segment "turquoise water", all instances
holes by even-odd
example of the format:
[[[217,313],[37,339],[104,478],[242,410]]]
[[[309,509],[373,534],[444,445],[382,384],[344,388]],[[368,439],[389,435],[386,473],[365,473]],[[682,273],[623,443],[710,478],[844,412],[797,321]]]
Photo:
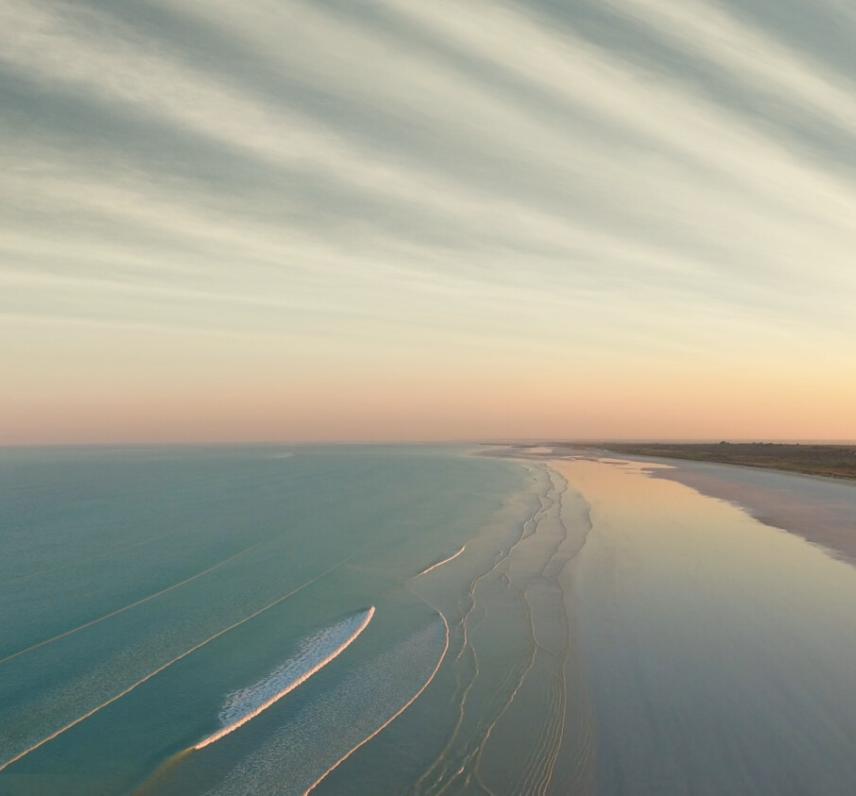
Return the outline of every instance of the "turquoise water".
[[[475,456],[460,447],[317,447],[70,449],[0,451],[0,794],[292,794],[483,793],[504,794],[851,794],[856,792],[856,681],[856,570],[800,538],[764,525],[733,506],[648,474],[638,464],[579,460],[555,464]]]
[[[374,605],[376,613],[360,639],[324,670],[239,732],[198,753],[200,774],[177,767],[177,793],[209,787],[290,722],[300,721],[303,742],[288,792],[307,784],[421,686],[440,655],[445,634],[439,615],[407,587],[411,577],[476,534],[525,483],[526,472],[513,463],[462,456],[460,450],[353,448],[264,449],[101,449],[10,451],[2,453],[0,592],[0,763],[27,750],[102,705],[93,715],[37,748],[0,774],[2,793],[121,793],[143,782],[169,758],[216,731],[228,695],[262,681],[293,655],[304,639]],[[360,666],[366,671],[361,693],[343,694],[330,725],[309,718],[333,688],[341,688]],[[279,793],[282,771],[258,785]],[[381,686],[386,703],[370,697]],[[237,623],[270,605],[249,622]],[[359,713],[359,724],[344,718]]]

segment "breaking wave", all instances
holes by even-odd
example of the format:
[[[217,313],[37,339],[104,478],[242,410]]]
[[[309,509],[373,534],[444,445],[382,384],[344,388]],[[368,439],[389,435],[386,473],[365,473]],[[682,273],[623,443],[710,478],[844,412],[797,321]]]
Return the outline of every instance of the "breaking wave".
[[[222,728],[194,745],[193,750],[202,749],[236,730],[260,714],[299,686],[337,657],[359,637],[373,618],[376,609],[372,607],[313,634],[302,640],[296,653],[262,680],[252,685],[229,694],[219,715]]]
[[[420,572],[418,573],[417,577],[425,575],[434,570],[455,559],[464,553],[466,549],[466,545],[463,545],[453,554],[430,565]]]

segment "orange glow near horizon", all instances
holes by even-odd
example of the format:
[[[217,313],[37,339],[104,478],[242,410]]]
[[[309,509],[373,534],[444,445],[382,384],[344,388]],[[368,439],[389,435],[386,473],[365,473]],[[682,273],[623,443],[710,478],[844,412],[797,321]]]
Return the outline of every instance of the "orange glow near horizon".
[[[856,439],[856,172],[841,165],[856,114],[851,75],[798,26],[791,30],[772,4],[753,21],[721,3],[702,1],[703,15],[657,1],[658,13],[637,14],[624,2],[597,11],[639,35],[638,47],[595,34],[587,14],[545,3],[424,3],[390,0],[364,20],[325,3],[158,3],[157,23],[99,4],[21,2],[10,7],[0,28],[2,124],[0,128],[0,445],[53,443],[462,440],[512,438]],[[811,9],[818,26],[840,24],[827,11]]]
[[[113,370],[114,379],[79,381],[70,375],[32,389],[6,390],[0,397],[0,416],[3,424],[0,445],[35,444],[284,441],[424,441],[514,439],[852,439],[856,384],[840,369],[804,371],[797,380],[790,371],[768,370],[753,373],[747,368],[738,382],[732,369],[681,363],[659,368],[596,366],[574,368],[570,360],[562,370],[513,363],[490,366],[474,361],[469,377],[464,373],[466,362],[442,368],[399,361],[360,375],[331,367],[260,373],[264,368],[235,363],[223,370],[241,375],[237,382],[221,373],[182,371],[177,362],[168,374],[152,369],[135,373],[133,363]]]

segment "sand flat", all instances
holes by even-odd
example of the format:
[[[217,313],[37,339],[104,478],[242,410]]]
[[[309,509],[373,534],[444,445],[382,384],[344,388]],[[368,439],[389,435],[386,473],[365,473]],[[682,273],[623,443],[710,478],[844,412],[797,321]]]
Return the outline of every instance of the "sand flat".
[[[650,473],[652,477],[673,480],[691,487],[704,494],[737,504],[761,522],[798,534],[807,540],[824,547],[841,559],[856,564],[856,484],[827,478],[734,466],[674,461],[671,468],[658,468]]]
[[[856,764],[851,751],[856,734],[856,700],[852,686],[856,644],[856,570],[799,537],[764,524],[739,507],[671,479],[652,476],[643,460],[620,464],[589,458],[571,458],[550,463],[590,505],[591,529],[583,546],[563,572],[577,625],[574,645],[580,652],[593,716],[592,757],[596,766],[596,793],[606,796],[698,793],[773,796],[785,793],[812,793],[848,796],[856,791]]]

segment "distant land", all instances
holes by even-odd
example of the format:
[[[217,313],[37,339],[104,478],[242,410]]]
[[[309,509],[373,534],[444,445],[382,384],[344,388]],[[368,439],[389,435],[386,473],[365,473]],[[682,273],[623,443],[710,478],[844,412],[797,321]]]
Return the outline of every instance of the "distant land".
[[[832,444],[809,444],[756,442],[746,443],[621,443],[603,442],[598,447],[618,453],[730,464],[797,472],[806,474],[851,479],[856,479],[856,445]]]

